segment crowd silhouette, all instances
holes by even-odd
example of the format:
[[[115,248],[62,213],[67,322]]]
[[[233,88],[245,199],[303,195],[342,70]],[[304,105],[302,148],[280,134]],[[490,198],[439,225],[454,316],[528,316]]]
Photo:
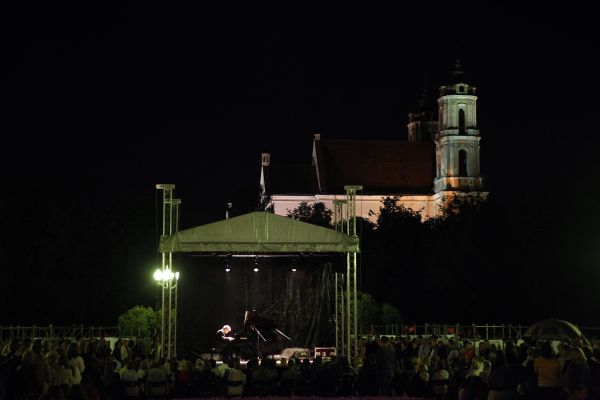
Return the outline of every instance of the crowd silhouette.
[[[13,339],[4,344],[0,361],[0,400],[43,399],[55,400],[80,399],[96,400],[193,398],[197,397],[280,396],[344,397],[353,396],[399,396],[447,400],[475,400],[600,399],[600,345],[597,341],[588,346],[579,340],[567,342],[516,343],[510,340],[494,342],[415,336],[383,337],[361,340],[358,363],[352,367],[346,357],[303,359],[270,358],[245,360],[226,358],[220,362],[210,358],[159,360],[152,353],[152,341],[148,338],[133,340],[118,340],[113,346],[105,339]]]

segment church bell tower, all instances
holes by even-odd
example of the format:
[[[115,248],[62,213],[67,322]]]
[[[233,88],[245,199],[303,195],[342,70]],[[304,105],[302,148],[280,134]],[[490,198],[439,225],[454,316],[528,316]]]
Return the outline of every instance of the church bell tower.
[[[445,205],[458,196],[469,196],[486,197],[488,193],[482,192],[483,186],[483,179],[480,175],[480,161],[479,148],[480,136],[477,124],[476,87],[467,83],[459,60],[457,60],[452,75],[451,83],[440,87],[440,95],[438,99],[438,119],[439,129],[435,137],[436,153],[436,177],[434,183],[434,189],[439,205]]]

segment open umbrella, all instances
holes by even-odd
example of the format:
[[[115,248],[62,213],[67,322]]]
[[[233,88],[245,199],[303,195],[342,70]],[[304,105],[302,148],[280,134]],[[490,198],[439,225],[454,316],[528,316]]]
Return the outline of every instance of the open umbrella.
[[[532,324],[523,335],[523,339],[534,342],[541,340],[559,341],[572,342],[578,339],[582,341],[584,345],[589,345],[588,341],[578,328],[573,324],[567,321],[555,319],[547,319]]]

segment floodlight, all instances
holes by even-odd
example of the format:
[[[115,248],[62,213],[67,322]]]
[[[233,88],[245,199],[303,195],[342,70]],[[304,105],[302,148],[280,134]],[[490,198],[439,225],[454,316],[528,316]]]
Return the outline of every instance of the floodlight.
[[[163,280],[162,279],[162,271],[159,269],[158,269],[153,273],[154,280],[159,281]]]

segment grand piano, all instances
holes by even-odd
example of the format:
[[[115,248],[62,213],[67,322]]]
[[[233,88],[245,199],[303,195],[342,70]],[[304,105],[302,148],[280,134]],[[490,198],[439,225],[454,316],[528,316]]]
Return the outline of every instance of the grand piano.
[[[281,341],[285,339],[289,341],[289,337],[279,330],[274,320],[259,316],[255,310],[245,310],[244,325],[242,330],[234,334],[232,343],[236,346],[238,354],[245,358],[262,357],[262,353],[267,352],[273,353],[273,347]]]

